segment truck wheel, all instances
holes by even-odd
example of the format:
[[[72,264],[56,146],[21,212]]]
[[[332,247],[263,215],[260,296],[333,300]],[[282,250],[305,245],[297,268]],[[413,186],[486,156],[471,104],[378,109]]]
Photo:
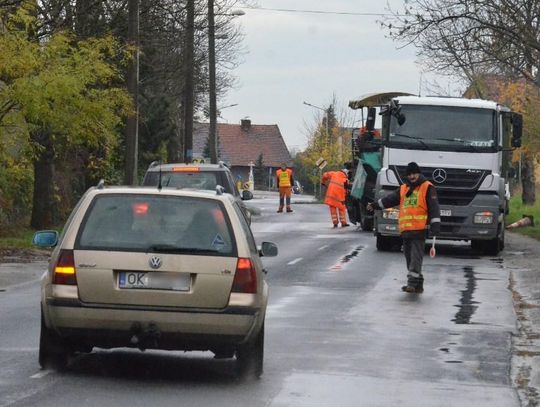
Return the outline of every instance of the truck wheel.
[[[46,368],[50,367],[61,370],[65,368],[67,364],[69,355],[68,348],[60,336],[50,329],[46,327],[43,315],[41,311],[41,326],[39,348],[39,363],[42,368]]]
[[[264,322],[255,339],[241,346],[236,353],[237,365],[239,376],[247,378],[252,375],[256,378],[260,378],[263,372],[264,354]]]
[[[489,255],[498,255],[500,251],[504,250],[505,240],[504,227],[504,223],[501,223],[498,228],[498,234],[497,238],[492,240],[489,245],[486,249],[486,253]]]
[[[472,250],[476,252],[484,255],[495,256],[504,248],[504,235],[500,236],[494,239],[486,240],[471,240],[471,246]]]
[[[499,238],[495,238],[484,242],[484,251],[483,249],[484,254],[491,256],[497,256],[501,249],[499,244],[501,243]]]
[[[377,250],[382,251],[390,251],[392,247],[393,240],[392,237],[387,237],[378,235],[376,238],[376,246]]]

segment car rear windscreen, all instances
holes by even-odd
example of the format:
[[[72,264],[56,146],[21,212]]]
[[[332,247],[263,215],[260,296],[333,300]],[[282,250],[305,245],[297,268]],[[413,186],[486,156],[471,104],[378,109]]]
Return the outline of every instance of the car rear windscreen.
[[[184,188],[188,188],[204,190],[214,190],[218,184],[217,176],[215,172],[204,172],[162,172],[161,176],[162,178],[161,183],[163,187]],[[159,181],[159,172],[152,171],[147,173],[144,180],[144,186],[157,186]]]
[[[79,231],[75,247],[79,250],[141,251],[148,252],[232,256],[236,256],[236,249],[230,222],[222,204],[214,199],[128,194],[107,194],[96,197],[89,207]]]

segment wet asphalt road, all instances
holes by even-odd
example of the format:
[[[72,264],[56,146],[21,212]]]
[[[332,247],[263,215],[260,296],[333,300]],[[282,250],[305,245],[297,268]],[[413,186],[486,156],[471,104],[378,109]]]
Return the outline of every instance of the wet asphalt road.
[[[36,282],[20,285],[0,293],[0,405],[29,406],[145,406],[149,405],[224,406],[519,406],[518,398],[510,379],[511,336],[516,327],[504,258],[477,257],[464,245],[440,245],[436,259],[425,258],[425,294],[411,295],[400,292],[406,274],[402,252],[382,253],[376,251],[374,237],[353,227],[332,229],[326,206],[307,204],[294,206],[294,214],[276,214],[275,202],[257,199],[251,203],[263,209],[252,225],[257,242],[272,241],[279,245],[279,257],[265,259],[270,289],[270,299],[266,323],[265,375],[259,381],[242,381],[235,378],[233,361],[212,359],[210,354],[127,350],[100,350],[76,358],[67,372],[40,370],[36,360],[39,331],[39,288]]]

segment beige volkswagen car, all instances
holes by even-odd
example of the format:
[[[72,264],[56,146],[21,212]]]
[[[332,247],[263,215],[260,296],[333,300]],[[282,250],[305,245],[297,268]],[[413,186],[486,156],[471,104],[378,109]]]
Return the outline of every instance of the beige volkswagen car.
[[[151,188],[105,187],[101,185],[89,190],[80,200],[67,222],[61,235],[54,231],[40,231],[34,237],[34,244],[43,247],[54,247],[48,271],[43,278],[41,292],[41,327],[39,359],[40,366],[64,367],[70,355],[76,352],[91,352],[94,347],[108,348],[125,347],[171,350],[209,350],[219,358],[235,358],[240,372],[251,372],[258,376],[262,374],[264,346],[264,323],[268,292],[260,256],[277,256],[277,246],[267,241],[258,249],[244,215],[236,200],[219,186],[215,191],[193,191]]]

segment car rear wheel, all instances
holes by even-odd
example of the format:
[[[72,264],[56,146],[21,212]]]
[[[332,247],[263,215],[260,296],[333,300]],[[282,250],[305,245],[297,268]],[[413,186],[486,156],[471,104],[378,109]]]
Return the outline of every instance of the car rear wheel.
[[[238,373],[242,377],[248,377],[253,376],[256,378],[260,378],[263,372],[264,350],[264,322],[256,337],[251,341],[241,346],[236,353]]]
[[[60,336],[46,326],[44,321],[43,312],[41,312],[41,326],[39,348],[39,363],[42,368],[47,368],[64,369],[67,365],[69,354],[68,348]]]

